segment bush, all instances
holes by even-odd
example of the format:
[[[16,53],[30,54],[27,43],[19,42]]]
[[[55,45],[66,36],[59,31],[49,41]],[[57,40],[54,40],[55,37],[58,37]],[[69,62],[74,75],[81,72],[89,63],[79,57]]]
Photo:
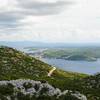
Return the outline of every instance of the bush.
[[[34,87],[37,92],[39,89],[39,85],[37,84],[36,83]]]
[[[12,95],[14,91],[14,89],[12,88],[14,88],[12,84],[8,83],[10,84],[4,85],[0,85],[0,93],[3,95]]]
[[[24,86],[26,90],[32,87],[32,84],[28,82],[26,84],[26,82],[22,85]]]

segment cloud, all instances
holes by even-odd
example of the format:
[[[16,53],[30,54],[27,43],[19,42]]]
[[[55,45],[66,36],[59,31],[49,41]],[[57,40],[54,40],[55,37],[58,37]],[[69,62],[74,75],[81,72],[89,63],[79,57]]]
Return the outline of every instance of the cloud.
[[[64,6],[65,5],[70,4],[70,2],[63,1],[47,2],[46,1],[42,2],[38,0],[10,0],[10,2],[9,4],[9,0],[4,0],[3,3],[3,4],[4,5],[0,4],[0,28],[14,28],[22,25],[23,23],[22,24],[20,20],[22,20],[29,16],[38,16],[49,15],[53,15],[58,14],[62,11],[61,10]]]
[[[10,34],[9,32],[9,36],[6,32],[4,35],[4,33],[2,34],[1,32],[0,37],[0,41],[32,41],[37,42],[35,41],[42,42],[48,42],[57,43],[55,42],[62,43],[60,42],[64,43],[68,42],[66,43],[94,43],[92,42],[96,43],[100,42],[99,39],[100,41],[100,34],[96,33],[95,35],[94,33],[88,34],[87,35],[82,32],[78,31],[80,32],[78,32],[74,35],[72,32],[66,33],[68,34],[63,33],[59,32],[61,33],[53,34],[53,35],[50,33],[42,33],[44,34],[38,33],[23,32],[25,33],[22,32],[21,35],[19,32],[14,34]]]
[[[9,11],[11,12],[6,11],[4,12],[0,12],[0,27],[2,28],[6,28],[11,27],[9,28],[15,27],[20,24],[17,22],[23,18],[25,17],[21,15],[20,15],[16,12]]]
[[[62,9],[65,5],[69,5],[73,3],[68,1],[63,1],[49,2],[41,2],[42,0],[41,1],[31,0],[25,0],[27,1],[23,0],[16,0],[19,1],[19,7],[25,10],[23,11],[26,11],[26,14],[32,14],[37,16],[38,15],[49,15],[56,14],[60,13]]]
[[[100,35],[99,37],[100,31],[100,6],[100,0],[95,0],[97,1],[91,0],[0,0],[0,2],[3,2],[0,5],[0,40],[12,40],[10,41],[23,40],[39,41],[48,42],[79,42],[96,41],[100,41]]]

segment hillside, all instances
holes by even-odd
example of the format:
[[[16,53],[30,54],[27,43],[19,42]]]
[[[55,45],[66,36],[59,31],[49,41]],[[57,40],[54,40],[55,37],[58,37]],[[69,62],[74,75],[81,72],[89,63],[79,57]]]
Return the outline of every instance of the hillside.
[[[97,73],[97,74],[89,76],[85,78],[80,80],[81,81],[77,81],[77,84],[75,81],[75,91],[77,87],[78,92],[79,90],[80,92],[85,94],[88,98],[88,100],[100,100],[100,73]]]
[[[44,56],[42,57],[52,58],[56,58],[68,60],[77,61],[81,61],[79,60],[86,61],[97,61],[98,58],[100,58],[100,48],[98,47],[85,47],[83,48],[79,47],[73,48],[75,47],[71,48],[48,48],[48,49],[44,51],[42,55]]]
[[[87,100],[87,97],[79,92],[76,91],[75,93],[75,91],[67,90],[62,91],[58,88],[54,87],[48,83],[46,82],[37,81],[31,80],[27,79],[29,80],[24,80],[20,79],[20,80],[2,81],[0,81],[0,100],[67,100],[65,99],[70,100]]]
[[[78,55],[72,55],[67,57],[63,57],[61,58],[67,60],[80,61],[96,61],[97,59],[96,58],[84,55],[80,55],[76,54]]]
[[[86,98],[84,99],[79,99],[78,96],[80,97],[81,94],[84,94],[83,97],[85,94],[88,100],[100,100],[100,83],[99,85],[100,79],[100,75],[98,74],[94,76],[90,76],[83,74],[68,72],[63,71],[59,69],[56,69],[53,73],[51,77],[49,77],[47,76],[49,71],[53,68],[49,65],[41,61],[27,55],[21,52],[11,48],[7,47],[0,47],[0,84],[0,96],[3,96],[3,98],[6,97],[3,95],[9,95],[7,94],[13,91],[14,93],[13,86],[15,90],[15,88],[20,83],[19,80],[15,80],[20,78],[23,85],[25,83],[23,81],[27,82],[27,80],[33,81],[34,80],[41,83],[42,84],[39,86],[43,85],[44,86],[42,83],[46,83],[50,86],[47,88],[43,88],[44,93],[47,89],[51,87],[54,88],[54,92],[55,91],[57,87],[61,92],[59,93],[63,93],[63,92],[68,90],[69,91],[66,95],[61,97],[60,100],[64,100],[66,100],[66,98],[70,98],[68,100],[87,100]],[[21,87],[18,88],[21,88],[20,91],[17,89],[18,96],[22,97],[24,98],[23,94],[18,94],[22,91],[23,91]],[[55,100],[53,96],[53,99],[48,97],[48,94],[45,95],[46,100]],[[31,99],[34,100],[45,100],[44,97],[44,95],[40,95],[43,97],[39,97],[43,99]],[[30,83],[29,83],[24,86],[26,86],[27,85],[29,89],[31,85]],[[28,91],[29,95],[24,95],[27,96],[31,95],[31,93],[29,92]],[[32,87],[32,92],[34,92],[34,90]],[[5,100],[7,99],[3,99],[0,98],[1,100]],[[27,92],[25,89],[25,93]],[[74,97],[72,96],[74,93]],[[23,99],[19,99],[17,100],[21,100]],[[71,91],[69,90],[72,90],[72,93]],[[9,94],[10,96],[12,95],[10,94]],[[30,99],[25,99],[28,100]],[[37,86],[36,88],[38,88]],[[37,91],[36,93],[38,93]],[[14,82],[14,85],[13,83]],[[10,83],[12,84],[9,84]],[[80,92],[77,92],[78,91]]]
[[[62,71],[63,70],[56,69],[53,74],[52,77],[48,77],[47,75],[48,73],[52,68],[53,67],[43,62],[38,60],[23,53],[14,49],[7,47],[0,47],[0,72],[1,70],[0,76],[0,80],[12,80],[21,78],[28,79],[32,79],[41,80],[41,79],[49,81],[54,84],[53,80],[54,82],[55,80],[55,83],[59,81],[62,81],[67,79],[68,81],[68,79],[73,78],[73,79],[75,78],[79,78],[87,76],[84,74],[75,73]]]

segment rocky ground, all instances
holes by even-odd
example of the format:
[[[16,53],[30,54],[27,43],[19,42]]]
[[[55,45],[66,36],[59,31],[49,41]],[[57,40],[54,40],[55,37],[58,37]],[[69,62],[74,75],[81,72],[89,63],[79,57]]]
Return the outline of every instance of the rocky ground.
[[[87,100],[86,96],[82,94],[81,94],[77,91],[66,90],[62,91],[58,88],[56,88],[51,85],[45,81],[41,81],[27,80],[20,79],[18,80],[4,81],[0,81],[0,100],[46,100],[46,97],[49,100]]]

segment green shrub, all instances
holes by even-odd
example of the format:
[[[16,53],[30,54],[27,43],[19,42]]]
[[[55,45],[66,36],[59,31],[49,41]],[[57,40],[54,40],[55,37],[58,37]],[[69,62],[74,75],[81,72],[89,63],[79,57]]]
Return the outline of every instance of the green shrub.
[[[26,90],[32,87],[32,84],[28,82],[29,83],[24,83],[23,86],[24,86]]]
[[[36,83],[34,87],[37,92],[39,89],[39,85],[37,84]]]
[[[10,84],[4,85],[0,85],[0,94],[5,95],[12,95],[14,91],[13,86],[13,85],[9,83]]]

